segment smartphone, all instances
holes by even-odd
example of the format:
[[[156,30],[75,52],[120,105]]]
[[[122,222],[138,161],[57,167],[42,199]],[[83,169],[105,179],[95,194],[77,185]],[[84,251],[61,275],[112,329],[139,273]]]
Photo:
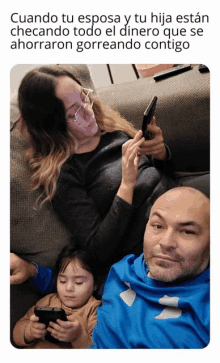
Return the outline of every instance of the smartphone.
[[[50,321],[55,322],[56,324],[56,320],[59,319],[65,321],[69,320],[67,319],[65,311],[61,308],[43,307],[36,307],[34,310],[34,314],[39,317],[39,322],[45,324],[47,328],[48,326]],[[51,336],[51,335],[48,331],[45,336],[45,339],[48,341],[55,343],[59,342],[58,340]]]
[[[144,114],[142,126],[142,131],[144,136],[146,140],[149,140],[153,138],[153,134],[147,131],[147,126],[151,121],[153,116],[154,116],[156,105],[157,100],[157,96],[154,96],[149,105],[145,111]]]

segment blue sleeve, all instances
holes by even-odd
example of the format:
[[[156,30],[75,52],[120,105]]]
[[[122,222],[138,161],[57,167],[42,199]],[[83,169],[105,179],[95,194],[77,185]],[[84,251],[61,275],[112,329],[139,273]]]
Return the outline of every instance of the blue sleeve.
[[[38,271],[36,276],[30,283],[30,284],[33,289],[38,291],[42,293],[43,294],[48,294],[52,292],[53,288],[53,270],[48,267],[39,266],[38,264]]]

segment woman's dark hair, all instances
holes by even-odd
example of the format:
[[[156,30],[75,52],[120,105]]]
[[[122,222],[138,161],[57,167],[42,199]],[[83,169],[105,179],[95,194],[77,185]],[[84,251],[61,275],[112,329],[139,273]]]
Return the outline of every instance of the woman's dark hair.
[[[94,279],[94,284],[98,287],[95,289],[99,288],[100,281],[100,277],[98,273],[97,266],[97,264],[91,256],[90,254],[89,254],[85,251],[80,250],[76,250],[76,248],[68,247],[64,247],[59,256],[55,266],[54,273],[54,281],[56,284],[58,276],[60,272],[64,272],[67,267],[71,261],[75,260],[79,263],[82,268],[86,270],[92,274]]]
[[[54,147],[59,144],[63,137],[66,139],[68,138],[67,126],[65,114],[65,109],[63,103],[56,95],[55,90],[57,77],[68,76],[80,85],[81,85],[80,81],[72,74],[66,70],[51,66],[52,67],[41,67],[27,73],[24,77],[20,85],[18,92],[18,103],[21,117],[24,121],[29,133],[31,136],[37,150],[42,154],[46,154],[50,151],[51,147],[49,139],[52,138]]]
[[[80,85],[80,82],[74,75],[58,66],[43,66],[28,72],[24,77],[21,82],[18,93],[18,101],[20,113],[21,130],[24,135],[28,137],[29,142],[29,146],[26,150],[25,154],[31,173],[32,190],[38,190],[42,192],[36,202],[37,205],[39,200],[42,198],[41,206],[45,201],[52,199],[56,191],[57,181],[60,174],[61,167],[73,152],[74,148],[74,143],[73,139],[68,131],[67,126],[64,103],[56,96],[56,82],[58,77],[66,76],[72,79]]]

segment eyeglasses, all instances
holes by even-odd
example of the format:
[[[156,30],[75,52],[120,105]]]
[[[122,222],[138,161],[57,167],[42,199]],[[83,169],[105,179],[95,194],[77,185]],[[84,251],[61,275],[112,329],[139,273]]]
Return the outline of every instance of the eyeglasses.
[[[80,94],[81,102],[82,103],[77,110],[74,115],[71,115],[71,120],[68,120],[68,122],[73,122],[78,123],[80,119],[87,121],[90,119],[91,115],[91,109],[93,105],[93,101],[89,98],[89,96],[93,91],[93,90],[85,88],[82,88],[82,90]],[[90,110],[87,109],[88,105]]]

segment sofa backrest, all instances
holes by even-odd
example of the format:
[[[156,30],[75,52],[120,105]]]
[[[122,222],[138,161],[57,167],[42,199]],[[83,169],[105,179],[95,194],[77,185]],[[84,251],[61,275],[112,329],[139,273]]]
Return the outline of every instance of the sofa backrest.
[[[177,170],[194,172],[201,171],[208,171],[210,167],[209,157],[210,145],[210,73],[200,73],[198,69],[198,65],[194,65],[191,70],[185,72],[156,82],[153,77],[141,78],[132,82],[128,82],[121,84],[116,84],[97,89],[98,96],[105,102],[109,104],[120,112],[126,119],[130,121],[139,129],[141,129],[143,114],[146,108],[153,96],[158,96],[156,111],[157,123],[162,129],[165,141],[171,149],[172,154]]]

